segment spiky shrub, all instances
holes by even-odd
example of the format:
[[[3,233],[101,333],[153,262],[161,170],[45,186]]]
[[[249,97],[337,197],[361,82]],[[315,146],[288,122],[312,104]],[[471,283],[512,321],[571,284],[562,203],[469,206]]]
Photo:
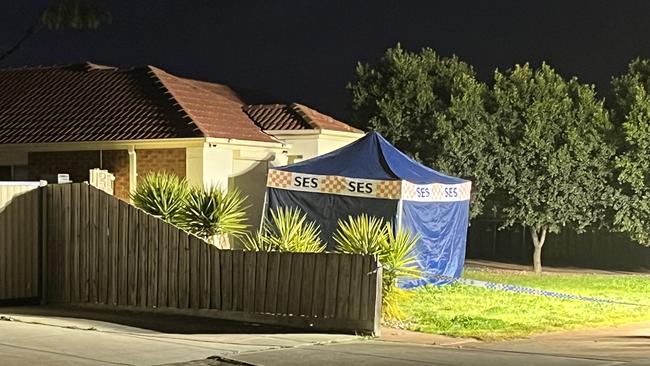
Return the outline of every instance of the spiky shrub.
[[[218,185],[206,188],[194,187],[190,188],[186,201],[185,206],[180,215],[180,226],[190,232],[221,248],[229,247],[228,236],[239,237],[244,235],[248,226],[246,222],[246,198],[236,189],[224,192]]]
[[[159,217],[165,221],[177,224],[181,213],[184,209],[185,201],[188,196],[189,188],[186,180],[167,172],[150,172],[145,175],[139,183],[135,191],[131,197],[135,205],[150,214]]]
[[[325,246],[320,239],[320,228],[315,222],[309,221],[306,215],[302,213],[300,209],[294,208],[281,207],[271,211],[271,217],[266,219],[260,231],[255,235],[248,235],[244,241],[246,250],[259,251],[300,252],[314,252],[316,253],[324,251]]]
[[[412,254],[419,237],[407,231],[399,230],[395,233],[391,224],[383,219],[362,214],[356,217],[349,216],[346,220],[339,220],[338,228],[333,237],[338,252],[356,254],[372,254],[376,255],[382,267],[382,284],[383,316],[385,320],[401,320],[403,315],[398,305],[404,297],[408,294],[397,287],[397,278],[418,278],[422,275],[416,265],[416,257]]]

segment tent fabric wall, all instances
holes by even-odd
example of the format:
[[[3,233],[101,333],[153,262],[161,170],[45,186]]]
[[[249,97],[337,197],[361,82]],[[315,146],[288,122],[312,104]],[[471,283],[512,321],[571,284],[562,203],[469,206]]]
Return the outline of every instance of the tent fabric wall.
[[[428,273],[457,278],[461,276],[465,257],[466,239],[469,214],[469,205],[465,202],[449,202],[433,204],[423,202],[403,201],[401,220],[402,227],[420,236],[417,246],[417,261],[420,268]],[[423,279],[400,281],[400,287],[409,288],[420,286],[427,283],[442,284],[450,281],[433,278],[428,278]]]
[[[344,196],[339,196],[327,194],[296,191],[269,188],[268,193],[268,210],[274,210],[280,207],[298,207],[312,220],[320,226],[321,234],[321,239],[327,246],[327,251],[332,251],[336,248],[332,237],[337,228],[339,219],[345,219],[349,216],[357,216],[363,213],[382,218],[394,224],[398,200],[378,199]]]
[[[420,236],[415,251],[419,266],[425,273],[453,277],[461,276],[465,256],[466,234],[468,225],[471,182],[455,177],[448,176],[420,164],[397,149],[376,132],[369,132],[366,136],[344,147],[319,157],[270,170],[267,177],[267,207],[265,213],[267,218],[271,210],[286,206],[300,208],[321,227],[323,241],[327,243],[328,250],[334,249],[332,236],[338,225],[338,220],[364,213],[389,220],[394,224],[399,220],[402,227],[410,230]],[[422,280],[401,282],[402,287],[412,287],[430,283],[442,283],[432,278]]]

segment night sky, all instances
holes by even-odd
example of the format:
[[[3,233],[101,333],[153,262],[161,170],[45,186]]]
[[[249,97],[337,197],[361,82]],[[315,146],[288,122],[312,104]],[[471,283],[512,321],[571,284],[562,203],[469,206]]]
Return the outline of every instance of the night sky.
[[[350,96],[344,87],[352,78],[357,61],[371,61],[398,42],[411,51],[428,46],[443,55],[455,54],[475,67],[481,79],[489,81],[495,68],[506,69],[517,63],[547,61],[566,77],[576,75],[584,82],[595,83],[604,94],[612,75],[623,72],[629,60],[636,56],[650,57],[650,1],[451,1],[313,1],[289,2],[267,1],[222,1],[104,0],[113,17],[111,24],[95,32],[40,32],[16,53],[4,61],[3,66],[64,64],[85,61],[122,66],[154,65],[180,76],[225,83],[236,87],[259,90],[276,96],[288,102],[297,101],[344,120],[349,114]],[[36,19],[39,12],[48,4],[47,0],[0,0],[0,49],[4,50],[14,43]]]

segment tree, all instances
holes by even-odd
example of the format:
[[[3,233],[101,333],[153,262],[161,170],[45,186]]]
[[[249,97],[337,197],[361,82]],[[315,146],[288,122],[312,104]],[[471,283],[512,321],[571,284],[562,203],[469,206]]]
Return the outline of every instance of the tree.
[[[472,218],[482,212],[485,199],[493,190],[495,182],[490,172],[495,161],[495,130],[485,106],[487,87],[476,80],[472,67],[455,57],[443,58],[427,47],[418,53],[407,52],[398,45],[389,50],[373,65],[359,63],[356,69],[356,80],[347,86],[352,94],[352,122],[362,128],[371,128],[383,134],[400,149],[426,165],[448,174],[470,178],[473,183],[471,212]]]
[[[500,141],[496,174],[499,183],[495,199],[498,203],[499,213],[506,221],[506,226],[517,222],[529,227],[534,246],[533,264],[536,273],[542,270],[541,256],[547,233],[557,233],[565,226],[580,232],[603,221],[614,192],[610,184],[611,166],[614,150],[607,138],[612,129],[608,114],[601,100],[597,100],[593,86],[580,84],[576,78],[566,81],[546,64],[535,70],[526,64],[503,73],[496,71],[492,97],[494,118],[497,124]]]
[[[650,60],[635,59],[629,65],[627,73],[613,79],[612,83],[614,94],[614,104],[613,108],[619,140],[619,151],[616,161],[619,187],[621,191],[621,195],[614,218],[614,225],[618,230],[628,233],[632,239],[646,246],[650,245],[650,97],[647,93],[650,89]]]
[[[96,0],[55,0],[50,6],[42,11],[36,24],[29,27],[18,41],[11,47],[0,54],[0,62],[15,52],[30,38],[44,28],[49,30],[58,31],[62,31],[67,29],[80,30],[93,30],[111,21],[111,15],[102,3]]]

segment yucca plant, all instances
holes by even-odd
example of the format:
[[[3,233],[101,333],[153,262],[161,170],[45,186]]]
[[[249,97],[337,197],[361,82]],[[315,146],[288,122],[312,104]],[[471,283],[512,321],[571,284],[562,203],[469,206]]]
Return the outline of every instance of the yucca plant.
[[[386,223],[386,226],[388,235],[387,246],[383,252],[378,257],[382,266],[383,274],[382,282],[383,316],[388,321],[400,321],[405,317],[399,306],[411,294],[397,287],[397,282],[399,278],[421,278],[422,274],[417,264],[417,260],[413,252],[419,237],[413,234],[409,231],[398,229],[396,234],[390,223]]]
[[[333,239],[337,244],[337,249],[342,252],[347,253],[370,254],[377,254],[383,251],[386,245],[388,238],[387,227],[384,220],[380,218],[362,214],[356,217],[349,216],[346,221],[338,220],[338,228],[334,235]]]
[[[150,214],[159,217],[165,221],[177,224],[181,213],[184,209],[185,201],[188,195],[189,188],[186,180],[167,172],[150,172],[145,175],[139,183],[135,191],[131,197],[135,205]]]
[[[247,250],[256,251],[304,252],[324,252],[325,246],[320,239],[320,228],[315,222],[309,221],[306,215],[302,213],[299,208],[293,208],[281,207],[271,211],[271,219],[266,218],[262,227],[256,235],[248,235],[244,241],[244,245]]]
[[[422,275],[416,265],[416,260],[413,251],[418,240],[418,236],[412,234],[408,231],[399,230],[395,233],[391,224],[382,219],[364,214],[357,217],[350,216],[345,220],[339,220],[339,226],[332,239],[337,243],[336,249],[340,252],[354,254],[372,254],[376,255],[382,267],[382,283],[383,317],[387,320],[399,320],[403,317],[399,307],[399,301],[408,294],[397,287],[397,280],[402,277],[413,278],[418,278]]]
[[[218,185],[206,188],[194,187],[190,188],[184,208],[180,214],[180,226],[190,232],[221,248],[229,248],[229,236],[239,237],[244,235],[248,226],[246,222],[246,208],[245,204],[246,198],[236,189],[224,192]]]

